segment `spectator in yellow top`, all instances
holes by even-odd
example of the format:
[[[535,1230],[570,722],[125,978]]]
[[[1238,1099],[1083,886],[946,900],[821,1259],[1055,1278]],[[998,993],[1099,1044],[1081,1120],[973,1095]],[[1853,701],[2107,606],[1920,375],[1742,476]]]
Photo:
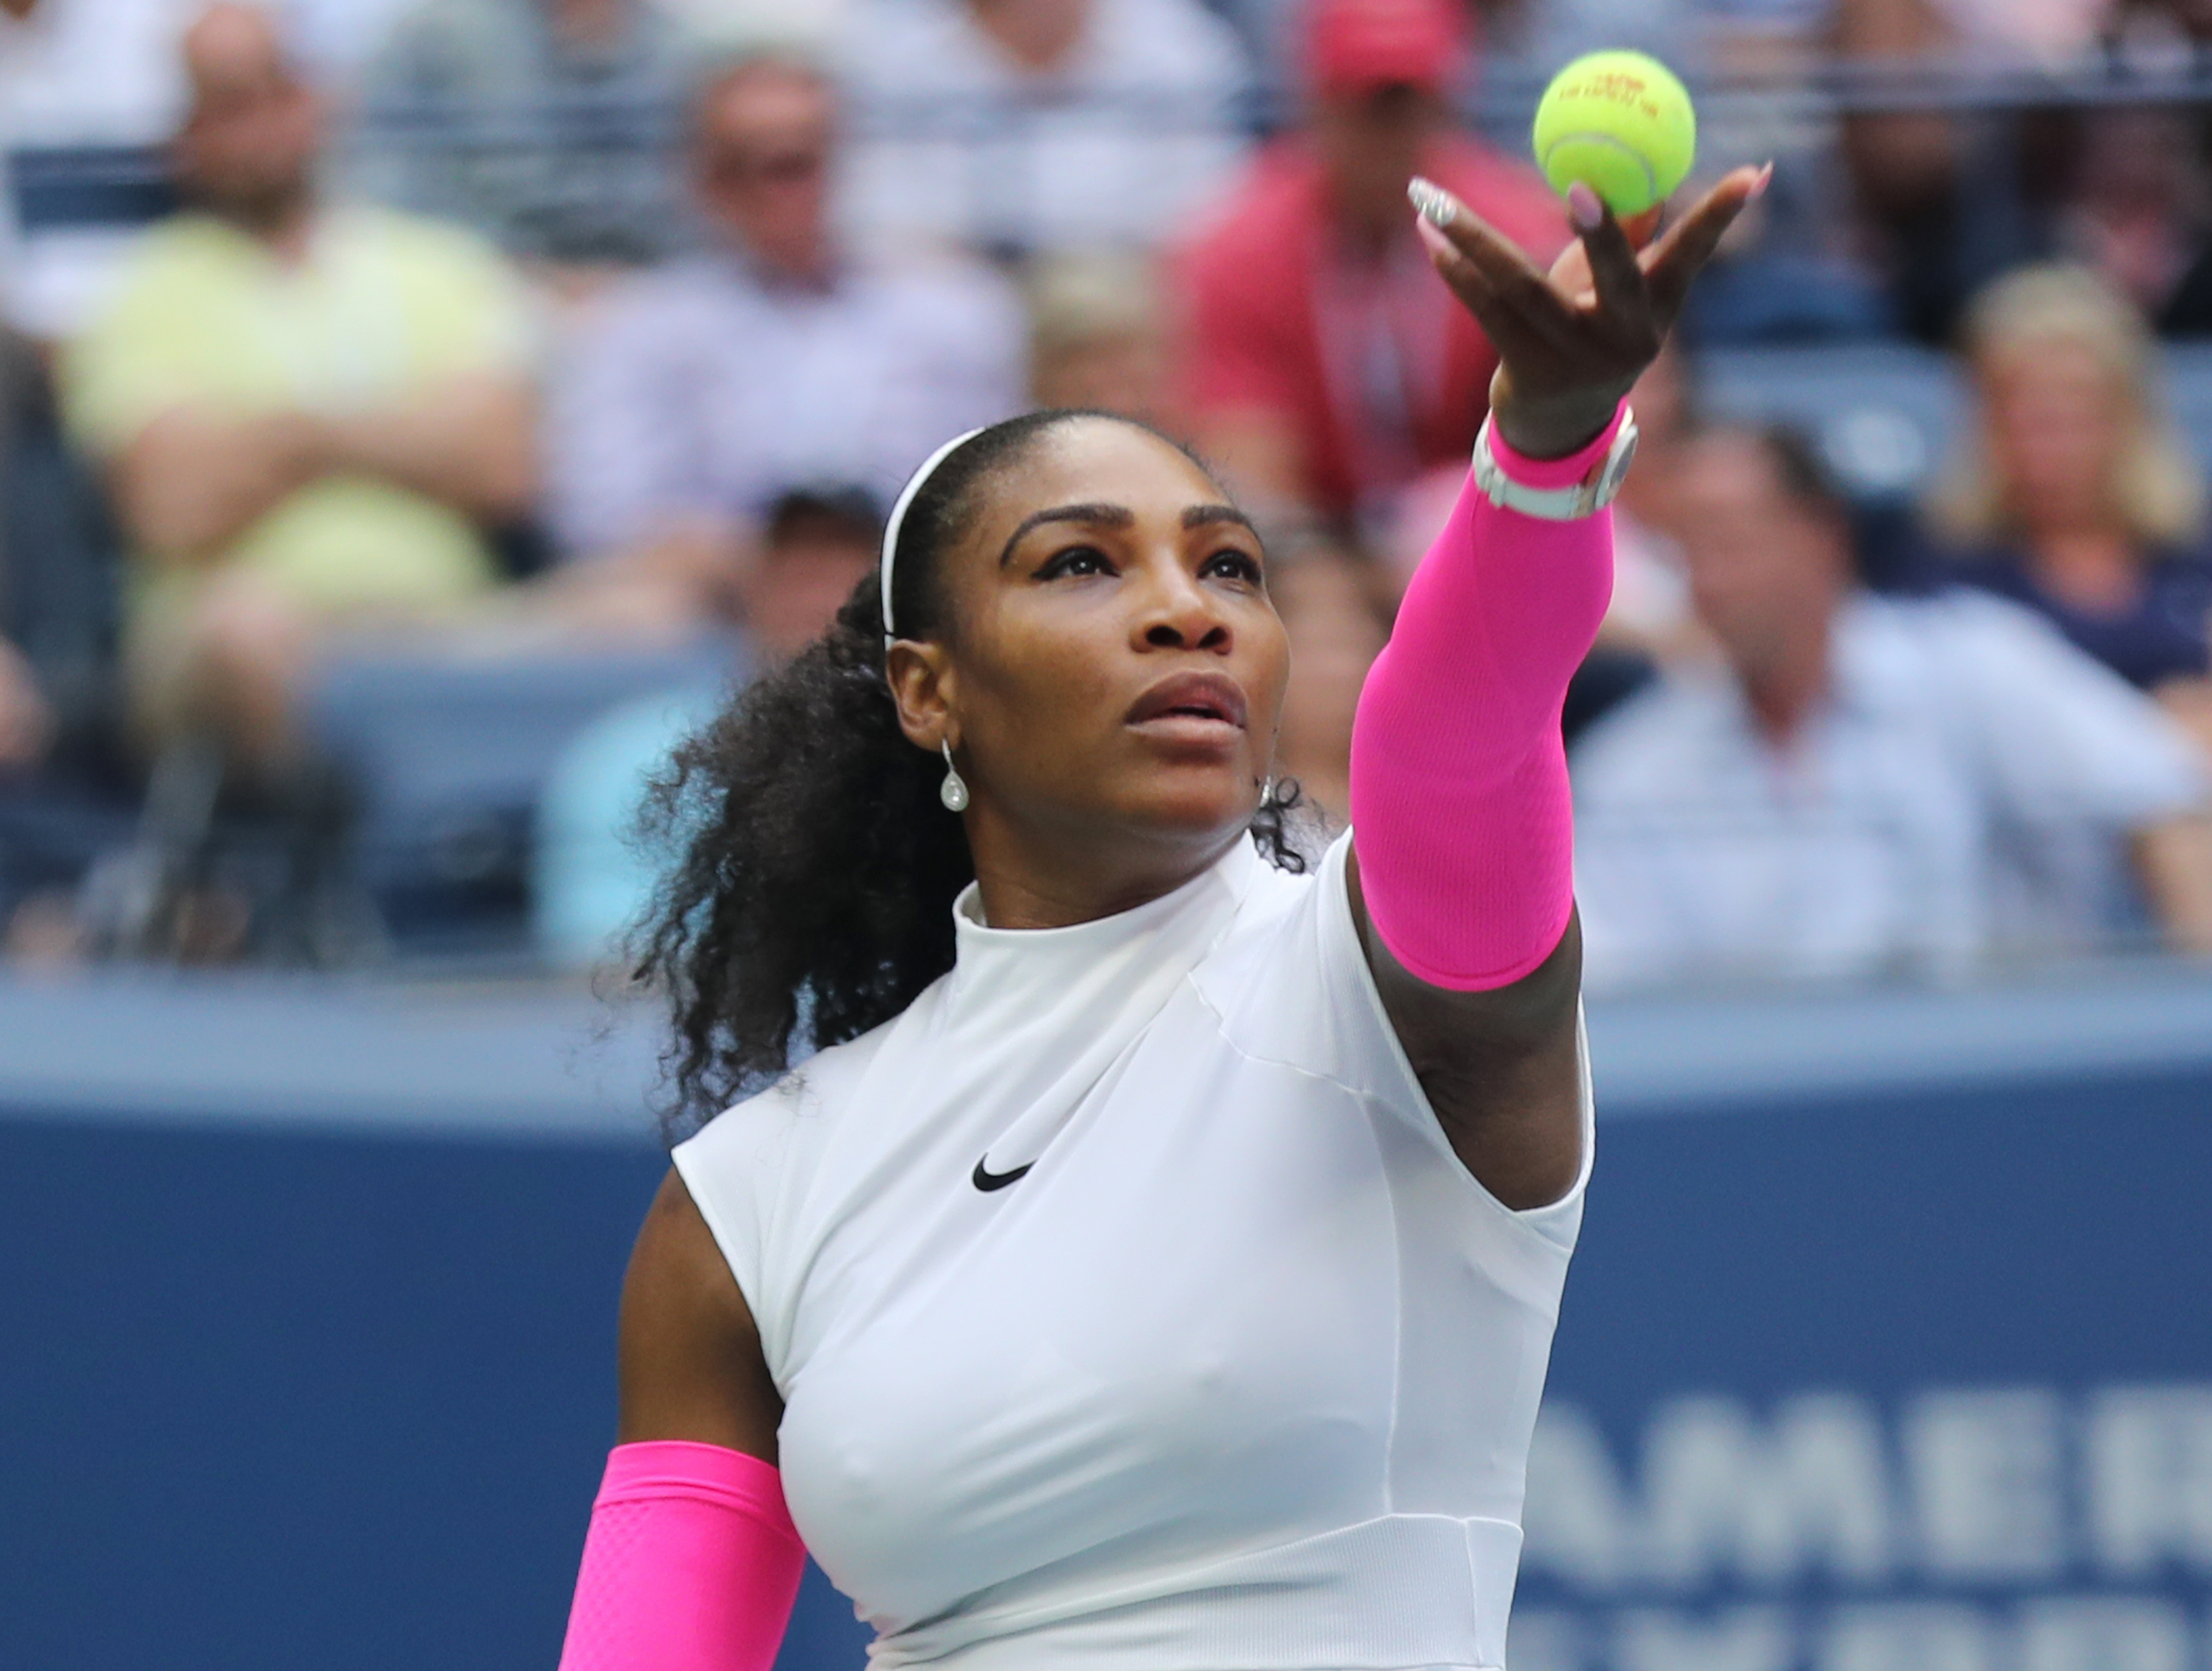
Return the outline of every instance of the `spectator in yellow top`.
[[[495,582],[485,528],[523,515],[534,496],[532,396],[525,372],[527,322],[517,284],[491,250],[460,231],[391,213],[326,205],[314,189],[323,113],[264,13],[224,3],[205,12],[184,39],[192,104],[175,144],[176,173],[192,207],[149,234],[113,305],[66,357],[63,397],[73,433],[105,465],[135,559],[127,599],[125,659],[136,721],[152,744],[189,732],[216,736],[242,765],[281,767],[295,744],[291,719],[296,693],[337,631],[416,623],[449,613]]]

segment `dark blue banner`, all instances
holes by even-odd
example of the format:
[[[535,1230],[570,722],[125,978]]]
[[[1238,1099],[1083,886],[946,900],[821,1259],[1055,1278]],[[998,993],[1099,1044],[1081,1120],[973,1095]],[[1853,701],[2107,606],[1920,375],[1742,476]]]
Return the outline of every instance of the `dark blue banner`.
[[[1847,1101],[1751,1113],[1622,1120],[1605,1127],[1584,1241],[1570,1284],[1532,1475],[1522,1581],[1510,1639],[1513,1671],[2199,1671],[2212,1650],[2212,1076],[2183,1072]]]
[[[2094,990],[1663,1005],[1593,1014],[1601,1150],[1535,1453],[1512,1671],[2212,1671],[2212,985],[2099,979]],[[628,1247],[664,1163],[647,1137],[629,1069],[578,1078],[544,1020],[383,997],[149,990],[4,993],[0,1007],[0,1480],[9,1524],[0,1572],[0,1664],[11,1671],[550,1671],[613,1412],[613,1313]],[[818,1576],[801,1600],[784,1671],[857,1671],[865,1635]]]

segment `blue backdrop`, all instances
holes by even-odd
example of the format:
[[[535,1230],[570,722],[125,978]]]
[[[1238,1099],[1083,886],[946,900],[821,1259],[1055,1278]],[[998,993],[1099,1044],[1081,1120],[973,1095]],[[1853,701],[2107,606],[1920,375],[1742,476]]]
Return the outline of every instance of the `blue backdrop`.
[[[1738,1008],[1593,1019],[1605,1106],[1598,1175],[1559,1332],[1513,1638],[1514,1671],[2205,1671],[2212,1574],[2212,1030],[2201,992],[2193,1035],[2052,1058],[2050,1038],[1981,1062],[1965,1011],[1911,1069],[1879,1012],[1806,1006],[1761,1030]],[[593,1131],[525,1119],[502,1136],[478,1099],[465,1119],[329,1124],[282,1110],[344,1063],[327,1048],[290,1089],[263,1087],[250,1125],[106,1106],[0,1082],[0,1474],[9,1529],[0,1572],[0,1664],[28,1671],[216,1670],[546,1671],[554,1662],[588,1504],[612,1426],[612,1322],[623,1257],[662,1163],[633,1117]],[[851,1671],[863,1640],[842,1601],[811,1579],[783,1665]],[[1790,1025],[1809,1038],[1795,1075],[1741,1067]],[[1711,1069],[1750,1028],[1727,1083]]]
[[[1523,1671],[2191,1671],[2207,1663],[2212,1552],[2212,1074],[2191,1070],[1835,1099],[1714,1115],[1622,1120],[1603,1128],[1584,1239],[1570,1279],[1537,1455],[1510,1660]]]

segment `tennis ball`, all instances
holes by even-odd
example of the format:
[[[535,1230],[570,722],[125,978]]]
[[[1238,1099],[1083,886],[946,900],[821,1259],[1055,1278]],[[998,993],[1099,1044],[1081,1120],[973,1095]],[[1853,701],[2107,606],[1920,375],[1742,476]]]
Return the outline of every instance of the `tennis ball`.
[[[1658,60],[1632,51],[1604,51],[1580,57],[1561,70],[1547,88],[1536,110],[1532,135],[1536,161],[1550,184],[1563,195],[1577,180],[1588,183],[1618,216],[1635,214],[1662,200],[1688,176],[1695,150],[1695,118],[1692,100],[1680,81]]]

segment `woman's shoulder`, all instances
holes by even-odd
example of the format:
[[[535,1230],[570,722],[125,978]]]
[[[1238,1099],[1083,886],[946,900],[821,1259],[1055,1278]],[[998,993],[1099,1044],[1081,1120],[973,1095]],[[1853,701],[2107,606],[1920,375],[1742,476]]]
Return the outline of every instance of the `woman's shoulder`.
[[[772,1148],[786,1148],[793,1137],[827,1132],[854,1104],[856,1092],[884,1042],[901,1018],[895,1017],[857,1038],[823,1049],[793,1065],[770,1083],[714,1116],[677,1150],[718,1158],[767,1152]]]
[[[795,1065],[772,1083],[723,1111],[672,1150],[672,1162],[734,1273],[768,1340],[783,1312],[775,1304],[778,1291],[769,1279],[780,1229],[820,1168],[835,1134],[855,1106],[859,1089],[896,1019],[854,1040],[829,1048]]]
[[[776,1080],[714,1116],[673,1150],[672,1159],[696,1196],[731,1204],[724,1212],[735,1217],[737,1202],[754,1204],[747,1217],[787,1190],[801,1186],[814,1175],[834,1135],[859,1108],[868,1071],[895,1028],[914,1011],[909,1009],[857,1038],[825,1048],[792,1066]],[[712,1223],[717,1216],[704,1199],[700,1203]],[[916,1003],[929,1002],[928,991]]]
[[[1346,872],[1352,845],[1349,832],[1339,834],[1302,872],[1260,866],[1232,930],[1194,972],[1197,991],[1230,1046],[1243,1058],[1290,1068],[1353,1094],[1396,1094],[1404,1089],[1395,1046],[1372,981],[1352,915]]]

